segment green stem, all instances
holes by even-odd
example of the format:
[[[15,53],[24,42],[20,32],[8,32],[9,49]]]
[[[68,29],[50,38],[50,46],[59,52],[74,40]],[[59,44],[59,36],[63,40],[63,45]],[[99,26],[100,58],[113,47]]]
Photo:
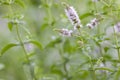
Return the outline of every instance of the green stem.
[[[16,24],[16,29],[18,38],[20,42],[21,46],[22,47],[25,54],[26,59],[28,64],[30,68],[30,72],[32,79],[33,80],[37,80],[34,74],[34,71],[31,65],[29,58],[27,54],[27,52],[24,46],[24,42],[23,44],[19,31],[18,26]]]
[[[66,75],[65,75],[67,80],[71,80],[69,78],[67,67],[66,68],[67,62],[64,62],[63,66],[64,68],[64,72],[65,70]]]
[[[16,26],[17,35],[21,45],[23,49],[28,63],[29,63],[29,57],[27,56],[27,52],[24,46],[24,43],[23,43],[20,35],[19,32],[18,26]]]
[[[27,52],[24,46],[24,41],[23,43],[19,32],[18,25],[17,23],[16,25],[16,30],[17,34],[20,44],[22,47],[25,54],[26,59],[28,64],[30,68],[30,72],[32,79],[33,80],[37,80],[34,74],[34,70],[31,65],[29,58],[27,54]],[[9,9],[13,17],[13,12],[12,7],[13,6],[9,5],[10,8]]]
[[[61,57],[61,58],[65,60],[63,64],[63,68],[65,72],[65,76],[66,80],[70,80],[67,68],[67,66],[66,66],[68,62],[67,60],[69,60],[67,58],[63,56],[63,52],[62,49],[59,49],[59,53]]]
[[[108,7],[110,7],[110,5],[103,0],[100,0],[101,2],[102,3]]]
[[[95,72],[95,70],[92,71],[93,76],[93,80],[97,80]]]
[[[88,57],[90,64],[91,68],[90,66],[92,72],[92,76],[93,80],[97,80],[96,74],[95,73],[94,66],[92,61],[91,56],[88,55],[88,54],[84,54]],[[81,35],[82,34],[86,34],[88,37],[93,38],[93,37],[86,32],[82,31]],[[81,39],[83,42],[82,38]]]
[[[115,40],[116,46],[117,51],[119,60],[120,62],[120,52],[119,47],[118,40],[115,30],[115,28],[113,27]]]
[[[116,34],[114,26],[113,28],[114,34],[116,47],[118,55],[118,56],[120,62],[120,53],[118,41],[117,35]],[[115,22],[117,23],[117,20],[112,11],[112,8],[110,8],[111,12],[111,16],[112,15]]]
[[[94,68],[94,65],[93,65],[91,57],[87,54],[86,55],[89,59],[91,67],[90,66],[91,70],[89,71],[92,71],[92,76],[93,80],[97,80]]]
[[[120,53],[118,40],[115,30],[114,26],[113,28],[114,34],[116,47],[119,60],[120,62]],[[117,18],[113,13],[112,8],[110,8],[111,14],[111,15],[116,23],[117,23]],[[119,79],[118,75],[120,75],[118,74],[117,75],[115,78],[115,80],[119,80]],[[119,73],[120,73],[119,69],[117,72],[118,73]]]
[[[95,14],[98,12],[96,4],[96,2],[93,3],[95,10]]]

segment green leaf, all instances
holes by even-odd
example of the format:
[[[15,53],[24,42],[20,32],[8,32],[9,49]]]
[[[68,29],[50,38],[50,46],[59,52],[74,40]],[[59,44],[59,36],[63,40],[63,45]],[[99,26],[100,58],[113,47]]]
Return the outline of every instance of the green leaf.
[[[12,22],[8,22],[8,27],[10,31],[12,31],[13,25],[13,23]]]
[[[55,47],[55,45],[62,42],[62,39],[60,38],[58,38],[54,40],[49,43],[46,47],[46,48],[49,47]]]
[[[37,46],[38,47],[40,47],[38,48],[42,50],[43,48],[40,42],[39,42],[35,40],[30,40],[29,43],[31,43]]]
[[[104,57],[105,59],[110,60],[112,59],[112,56],[108,54],[105,54]]]
[[[97,67],[99,68],[95,68],[95,70],[105,70],[111,72],[115,72],[111,69],[106,67]]]
[[[119,69],[116,73],[115,78],[114,80],[119,80],[120,75],[120,71]]]
[[[50,25],[47,23],[43,23],[40,28],[41,31],[42,29],[42,31],[48,27]]]
[[[76,47],[71,44],[70,40],[67,39],[64,43],[63,48],[64,52],[66,52],[71,53],[75,51]]]
[[[64,73],[60,70],[60,66],[58,67],[59,66],[54,64],[52,65],[50,70],[52,74],[64,75],[62,74]]]
[[[63,46],[64,52],[71,52],[71,47],[69,39],[68,41],[67,39],[64,43],[64,48]]]
[[[13,47],[18,46],[18,44],[13,43],[9,43],[11,44],[8,44],[4,47],[1,49],[0,56],[1,56],[8,50]]]
[[[89,71],[87,70],[82,70],[80,69],[76,72],[80,72]]]
[[[82,78],[86,78],[88,75],[88,70],[78,70],[77,72],[77,76],[79,73],[79,77]]]
[[[79,17],[81,18],[79,19],[83,19],[88,17],[94,14],[90,13],[85,13]]]
[[[21,0],[16,0],[15,2],[21,6],[21,7],[25,8],[24,2]]]

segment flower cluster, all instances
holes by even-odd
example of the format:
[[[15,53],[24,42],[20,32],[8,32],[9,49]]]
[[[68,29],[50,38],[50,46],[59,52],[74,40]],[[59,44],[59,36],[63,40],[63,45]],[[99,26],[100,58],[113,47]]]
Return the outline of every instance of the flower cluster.
[[[72,24],[74,26],[74,30],[81,28],[82,26],[81,22],[77,13],[73,7],[68,5],[69,4],[63,3],[63,6],[64,4],[66,8],[65,9],[66,16],[67,16],[69,20]],[[55,31],[57,31],[63,35],[64,36],[70,36],[68,37],[72,36],[73,31],[72,30],[64,29],[55,29]]]
[[[73,7],[68,5],[64,4],[66,6],[65,11],[66,14],[68,18],[74,27],[74,31],[75,30],[79,28],[82,27],[81,22],[77,13]]]
[[[98,25],[99,20],[95,18],[91,20],[90,23],[87,24],[87,26],[91,29],[92,29]]]

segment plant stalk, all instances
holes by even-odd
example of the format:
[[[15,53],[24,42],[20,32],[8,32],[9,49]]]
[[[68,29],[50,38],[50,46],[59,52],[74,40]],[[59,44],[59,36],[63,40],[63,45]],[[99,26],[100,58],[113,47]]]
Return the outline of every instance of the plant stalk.
[[[37,80],[34,74],[34,71],[31,65],[29,58],[27,54],[27,52],[25,48],[24,43],[23,43],[19,32],[18,25],[16,25],[16,30],[19,41],[23,50],[24,51],[27,62],[30,68],[30,72],[32,79],[33,80]]]

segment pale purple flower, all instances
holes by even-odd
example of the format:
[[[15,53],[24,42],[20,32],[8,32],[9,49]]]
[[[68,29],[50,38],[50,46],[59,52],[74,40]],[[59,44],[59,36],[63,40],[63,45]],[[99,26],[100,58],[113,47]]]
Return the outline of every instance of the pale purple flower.
[[[95,28],[94,27],[91,23],[88,23],[87,26],[91,29]]]
[[[61,35],[70,37],[71,36],[72,36],[73,31],[71,30],[66,29],[62,28],[64,29],[55,29],[55,31],[58,31]]]
[[[71,30],[65,29],[61,29],[60,33],[64,36],[72,36],[73,31]]]
[[[74,31],[75,30],[78,28],[82,27],[81,22],[77,13],[73,7],[72,6],[68,6],[68,4],[65,9],[66,14],[68,18],[74,27]]]
[[[90,23],[87,24],[86,26],[87,26],[91,29],[92,29],[98,25],[99,20],[95,18],[91,20]]]
[[[115,25],[114,26],[115,32],[120,32],[120,22],[119,22]]]

